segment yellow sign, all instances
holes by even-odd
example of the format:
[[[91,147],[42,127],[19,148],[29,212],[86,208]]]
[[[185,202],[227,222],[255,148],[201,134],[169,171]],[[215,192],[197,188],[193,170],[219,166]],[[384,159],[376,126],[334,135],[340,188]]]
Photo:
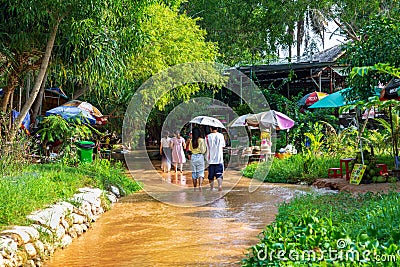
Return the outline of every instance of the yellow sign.
[[[365,171],[367,166],[362,164],[354,164],[354,167],[350,175],[350,184],[356,184],[356,185],[360,184],[360,182]]]

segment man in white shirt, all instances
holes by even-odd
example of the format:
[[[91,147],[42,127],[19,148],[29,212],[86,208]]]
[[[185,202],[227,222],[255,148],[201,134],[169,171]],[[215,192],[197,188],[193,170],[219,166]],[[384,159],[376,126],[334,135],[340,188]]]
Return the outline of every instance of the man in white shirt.
[[[218,190],[222,192],[222,184],[224,168],[223,159],[223,147],[225,147],[225,140],[223,134],[219,133],[217,127],[211,126],[211,133],[206,136],[207,156],[207,160],[209,165],[208,170],[208,178],[210,183],[211,191],[214,187],[214,178],[216,178],[218,182]]]

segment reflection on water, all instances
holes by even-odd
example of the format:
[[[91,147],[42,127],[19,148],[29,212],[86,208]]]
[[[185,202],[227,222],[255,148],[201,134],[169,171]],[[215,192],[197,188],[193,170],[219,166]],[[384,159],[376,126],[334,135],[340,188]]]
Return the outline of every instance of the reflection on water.
[[[265,225],[273,221],[277,210],[277,204],[309,189],[304,186],[286,186],[270,184],[263,185],[256,191],[252,193],[248,192],[249,179],[243,178],[231,192],[227,193],[206,206],[194,207],[182,207],[165,204],[154,199],[143,192],[124,198],[98,220],[90,231],[77,239],[67,248],[56,253],[45,265],[50,267],[61,266],[235,266],[239,266],[239,261],[244,257],[247,248],[257,242],[257,236]],[[212,194],[217,196],[219,192],[215,191],[211,192],[205,188],[203,192],[183,191],[175,198],[184,201],[191,197],[204,198]],[[181,177],[178,173],[178,181],[182,182],[182,176],[186,176],[187,181],[191,179],[188,173],[184,173]],[[173,173],[168,179],[176,179]]]

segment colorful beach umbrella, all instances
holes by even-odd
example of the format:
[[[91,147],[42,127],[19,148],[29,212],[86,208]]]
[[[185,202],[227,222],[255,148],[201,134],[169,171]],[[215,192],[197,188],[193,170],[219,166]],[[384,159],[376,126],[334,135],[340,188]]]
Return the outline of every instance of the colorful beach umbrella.
[[[392,79],[389,83],[384,86],[380,93],[380,100],[382,101],[389,100],[393,99],[400,100],[400,79]]]
[[[341,107],[346,105],[351,104],[345,97],[344,93],[351,89],[352,88],[346,88],[331,94],[318,101],[310,106],[308,107],[311,108],[332,108]]]
[[[294,121],[286,115],[280,112],[274,110],[270,110],[270,111],[263,112],[249,116],[246,118],[246,122],[248,125],[253,126],[259,127],[260,124],[265,127],[272,125],[277,129],[280,130],[289,129],[293,127],[294,125]]]
[[[327,93],[314,91],[314,92],[307,94],[298,101],[300,102],[298,102],[300,106],[309,106],[313,104],[327,96],[329,95]]]

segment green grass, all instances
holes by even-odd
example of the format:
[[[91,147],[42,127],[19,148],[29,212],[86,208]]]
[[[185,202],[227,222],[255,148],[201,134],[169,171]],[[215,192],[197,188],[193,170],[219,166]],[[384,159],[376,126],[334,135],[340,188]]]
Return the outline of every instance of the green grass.
[[[98,187],[106,190],[109,185],[114,185],[118,187],[123,194],[130,194],[140,189],[140,186],[132,179],[124,174],[125,171],[121,164],[113,165],[108,160],[97,160],[90,164],[82,164],[75,167],[66,166],[60,163],[40,165],[36,164],[23,167],[13,175],[3,176],[0,180],[0,215],[0,229],[8,225],[26,225],[28,222],[25,218],[28,214],[49,204],[68,199],[75,193],[78,188],[87,186]]]
[[[397,266],[400,256],[397,252],[400,248],[400,195],[394,191],[388,194],[370,194],[355,196],[346,193],[323,195],[307,195],[296,198],[289,203],[285,203],[281,205],[275,221],[266,227],[260,236],[259,243],[251,247],[246,258],[242,260],[243,266]],[[280,261],[275,258],[265,258],[257,256],[260,250],[271,252],[280,250],[288,252],[293,251],[299,255],[306,251],[316,251],[321,254],[330,251],[343,252],[356,251],[361,259],[371,256],[368,261],[364,261],[339,258],[332,260],[328,257],[333,255],[326,254],[321,258],[319,253],[314,261],[307,260],[302,262],[298,259],[292,260]],[[395,257],[396,262],[379,262],[374,255]],[[344,241],[344,247],[338,247],[339,242]]]
[[[332,167],[339,167],[339,158],[323,157],[307,157],[301,154],[297,154],[285,159],[274,159],[270,168],[266,162],[248,164],[242,172],[243,175],[250,178],[253,178],[256,170],[258,168],[261,175],[255,177],[266,182],[283,183],[294,183],[305,182],[310,184],[318,178],[327,178],[327,170]]]

